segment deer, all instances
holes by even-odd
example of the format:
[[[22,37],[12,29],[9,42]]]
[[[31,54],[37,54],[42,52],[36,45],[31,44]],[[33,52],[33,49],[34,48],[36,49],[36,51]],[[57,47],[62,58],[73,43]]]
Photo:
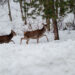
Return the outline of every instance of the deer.
[[[11,32],[9,35],[4,35],[0,36],[0,44],[5,43],[9,43],[11,40],[14,44],[14,41],[10,39],[14,38],[12,37],[16,35],[16,34],[12,29]]]
[[[26,39],[27,40],[26,43],[27,45],[29,41],[31,39],[37,39],[37,43],[39,43],[39,38],[43,37],[44,35],[46,37],[47,41],[49,41],[46,35],[44,34],[47,28],[47,25],[45,25],[42,23],[44,25],[42,29],[38,29],[33,31],[28,31],[24,32],[24,37],[22,39],[21,37],[20,44],[22,43],[22,40]]]

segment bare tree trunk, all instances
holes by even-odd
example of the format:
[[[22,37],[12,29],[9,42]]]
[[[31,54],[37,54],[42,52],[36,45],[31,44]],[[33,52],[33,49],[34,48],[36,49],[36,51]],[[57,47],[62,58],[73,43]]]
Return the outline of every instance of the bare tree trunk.
[[[8,1],[8,5],[9,15],[8,13],[10,20],[11,22],[12,20],[11,11],[10,7],[10,3],[9,0]]]
[[[59,40],[59,36],[57,23],[57,19],[55,17],[58,17],[58,12],[57,7],[55,11],[55,0],[53,0],[53,3],[52,7],[54,11],[53,14],[54,12],[54,16],[56,16],[52,18],[53,22],[54,32],[54,40]]]
[[[20,6],[21,14],[22,20],[24,20],[24,18],[22,6],[22,0],[20,0],[19,4],[20,2]]]
[[[48,31],[50,31],[50,18],[46,18],[47,28]]]
[[[32,0],[30,0],[30,4],[31,2],[32,3]],[[31,8],[32,8],[32,4],[31,4]]]
[[[25,26],[27,24],[27,20],[25,16]]]
[[[27,8],[25,4],[26,0],[24,0],[24,5],[25,9],[24,7],[25,19],[25,26],[27,23],[27,11],[26,10]]]
[[[46,20],[47,26],[47,30],[50,31],[50,18],[49,15],[51,14],[46,12]],[[49,0],[46,0],[46,4],[45,2],[46,6],[44,4],[45,9],[48,9],[45,11],[48,11],[50,7],[49,4]]]
[[[54,31],[54,38],[55,40],[59,40],[59,36],[58,31],[57,23],[56,19],[53,19],[53,23]]]

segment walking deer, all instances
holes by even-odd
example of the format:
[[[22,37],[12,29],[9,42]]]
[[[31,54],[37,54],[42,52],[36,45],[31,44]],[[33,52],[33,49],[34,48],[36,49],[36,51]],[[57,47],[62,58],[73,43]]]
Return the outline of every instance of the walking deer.
[[[12,29],[11,32],[9,35],[6,35],[0,36],[0,44],[5,43],[9,43],[11,40],[14,44],[14,41],[10,39],[14,38],[12,37],[16,35],[16,34]]]
[[[48,40],[48,39],[46,35],[44,35],[44,34],[46,30],[47,25],[44,25],[42,29],[36,29],[38,30],[24,32],[24,36],[25,37],[21,38],[20,45],[22,42],[22,40],[26,39],[27,40],[26,43],[27,45],[29,41],[31,39],[37,39],[37,44],[39,42],[39,38],[44,37],[42,36],[46,36],[47,42]]]

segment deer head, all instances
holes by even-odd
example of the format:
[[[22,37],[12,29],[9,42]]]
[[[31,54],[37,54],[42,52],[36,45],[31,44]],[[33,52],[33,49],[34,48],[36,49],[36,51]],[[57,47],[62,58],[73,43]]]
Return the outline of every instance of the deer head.
[[[46,31],[47,27],[47,24],[42,23],[42,24]]]
[[[16,34],[12,29],[11,32],[13,35],[14,36],[16,36]]]

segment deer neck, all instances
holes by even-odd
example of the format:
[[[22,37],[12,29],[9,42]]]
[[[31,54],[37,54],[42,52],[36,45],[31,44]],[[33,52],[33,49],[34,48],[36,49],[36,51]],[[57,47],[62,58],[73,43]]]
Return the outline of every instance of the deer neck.
[[[13,37],[13,33],[12,33],[9,35],[10,39]]]
[[[44,32],[47,30],[43,27],[42,30]]]

